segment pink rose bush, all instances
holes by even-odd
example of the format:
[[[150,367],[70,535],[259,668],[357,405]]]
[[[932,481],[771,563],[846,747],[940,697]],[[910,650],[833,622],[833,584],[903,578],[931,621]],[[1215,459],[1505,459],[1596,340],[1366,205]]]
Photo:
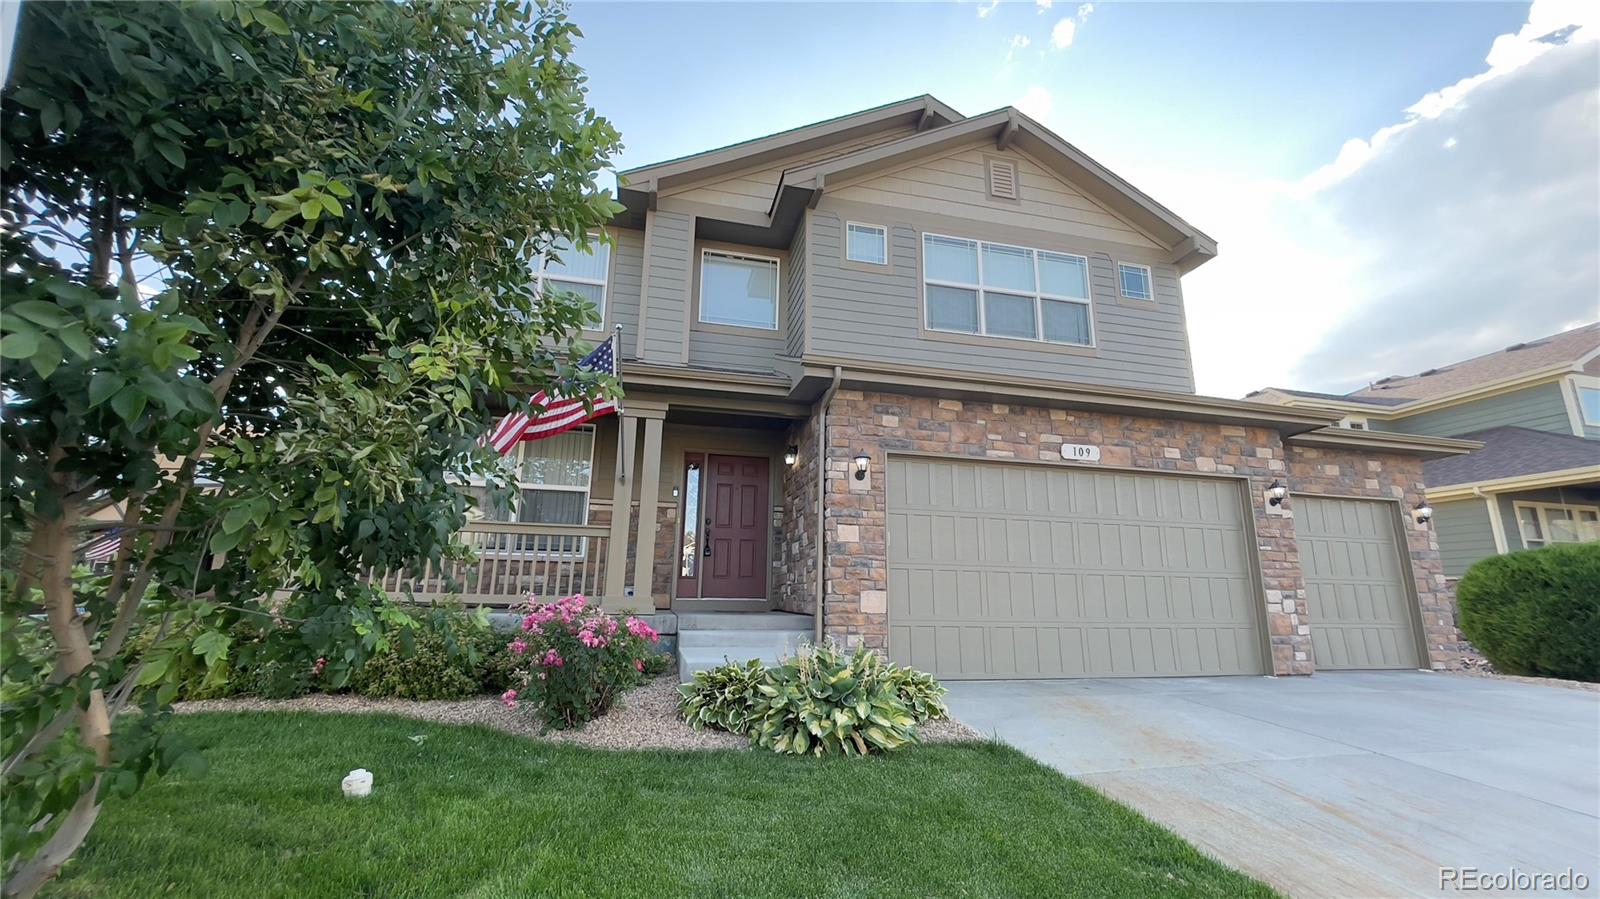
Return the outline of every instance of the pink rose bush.
[[[521,623],[521,632],[507,647],[529,665],[520,675],[522,689],[508,690],[502,699],[509,707],[524,701],[532,703],[547,727],[572,728],[605,713],[621,693],[646,680],[646,660],[654,654],[659,635],[646,622],[630,616],[621,620],[594,607],[580,593],[545,604],[531,597]]]

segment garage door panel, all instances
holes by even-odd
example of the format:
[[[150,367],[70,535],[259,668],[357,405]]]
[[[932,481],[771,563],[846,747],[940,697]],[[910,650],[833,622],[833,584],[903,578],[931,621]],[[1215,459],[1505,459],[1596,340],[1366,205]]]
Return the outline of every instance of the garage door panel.
[[[1390,504],[1375,501],[1304,496],[1299,498],[1296,525],[1307,594],[1308,622],[1311,628],[1314,663],[1320,669],[1415,668],[1419,663],[1413,614]]]
[[[890,552],[890,653],[893,658],[945,677],[1147,676],[1161,674],[1260,673],[1264,666],[1237,483],[1194,481],[1165,475],[1022,466],[962,460],[890,460],[889,496]]]

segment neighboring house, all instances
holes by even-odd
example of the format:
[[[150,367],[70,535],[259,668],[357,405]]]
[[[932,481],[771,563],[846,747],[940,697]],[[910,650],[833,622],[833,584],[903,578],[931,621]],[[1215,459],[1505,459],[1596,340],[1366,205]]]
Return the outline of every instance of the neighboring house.
[[[1600,540],[1600,326],[1598,322],[1407,377],[1390,377],[1347,395],[1334,395],[1270,388],[1249,396],[1298,408],[1328,409],[1342,415],[1344,427],[1468,439],[1484,443],[1483,448],[1466,455],[1430,461],[1423,466],[1446,575],[1456,579],[1473,563],[1486,556],[1556,543]]]
[[[949,678],[1311,673],[1315,669],[1448,667],[1462,649],[1432,530],[1412,518],[1423,497],[1423,460],[1464,454],[1473,442],[1339,429],[1337,413],[1195,395],[1180,277],[1216,255],[1213,239],[1012,107],[968,118],[926,95],[624,173],[611,247],[546,268],[545,277],[580,286],[604,308],[597,341],[621,324],[625,413],[562,437],[523,445],[520,524],[474,524],[485,561],[465,574],[468,601],[505,602],[526,589],[548,596],[580,585],[614,608],[780,610],[813,617],[818,632]]]

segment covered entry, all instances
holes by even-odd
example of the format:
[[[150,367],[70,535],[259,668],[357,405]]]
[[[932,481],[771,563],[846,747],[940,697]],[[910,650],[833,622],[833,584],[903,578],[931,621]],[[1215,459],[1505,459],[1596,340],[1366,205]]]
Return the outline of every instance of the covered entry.
[[[1415,631],[1416,605],[1403,574],[1394,503],[1372,500],[1303,496],[1296,497],[1295,525],[1306,589],[1315,666],[1320,670],[1396,668],[1419,668],[1419,653]]]
[[[1257,596],[1241,481],[1079,467],[891,457],[887,474],[889,656],[945,678],[1016,678],[1254,674],[1266,671]]]

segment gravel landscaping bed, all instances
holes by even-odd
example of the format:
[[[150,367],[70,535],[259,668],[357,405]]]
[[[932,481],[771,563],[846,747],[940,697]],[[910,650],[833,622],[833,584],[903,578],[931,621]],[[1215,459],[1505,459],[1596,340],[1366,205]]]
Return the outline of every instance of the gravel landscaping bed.
[[[1600,692],[1600,683],[1596,683],[1552,678],[1520,676],[1499,673],[1485,667],[1451,670],[1446,673],[1462,676],[1494,679],[1545,686],[1594,692]]]
[[[677,715],[678,692],[676,676],[668,674],[626,693],[609,713],[578,730],[541,732],[540,725],[529,710],[508,708],[496,698],[487,696],[464,700],[419,701],[369,698],[346,694],[337,695],[317,694],[286,700],[247,698],[201,700],[176,703],[176,712],[303,711],[349,714],[384,713],[443,724],[479,725],[530,738],[602,749],[747,749],[748,741],[742,736],[709,729],[695,731]],[[985,739],[980,733],[955,720],[930,721],[920,729],[925,740],[932,743]]]

